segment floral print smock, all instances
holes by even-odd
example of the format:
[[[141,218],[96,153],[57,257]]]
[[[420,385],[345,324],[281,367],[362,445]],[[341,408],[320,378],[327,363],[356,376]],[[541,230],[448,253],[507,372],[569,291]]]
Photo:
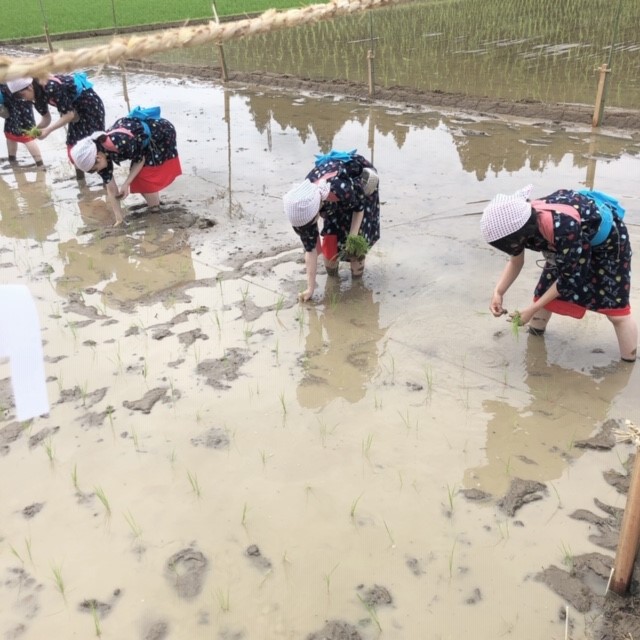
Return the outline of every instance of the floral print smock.
[[[0,92],[3,96],[1,101],[7,109],[10,115],[4,120],[4,133],[10,135],[6,137],[17,138],[21,138],[25,137],[25,131],[35,127],[35,120],[33,112],[33,104],[15,97],[9,90],[6,84],[0,84]]]
[[[142,121],[138,118],[124,117],[117,120],[106,133],[109,139],[109,144],[100,143],[100,150],[104,152],[107,158],[107,167],[99,173],[105,184],[113,179],[113,164],[119,164],[123,161],[130,160],[132,164],[144,160],[146,166],[160,166],[168,160],[178,157],[176,131],[172,123],[162,118],[145,120],[144,123],[148,126],[149,136]]]
[[[319,235],[338,235],[338,251],[341,256],[345,247],[345,243],[351,227],[352,214],[365,211],[359,234],[365,238],[372,247],[380,237],[380,204],[378,188],[370,196],[365,196],[361,182],[362,169],[366,167],[374,169],[373,165],[361,155],[354,155],[350,161],[329,160],[316,167],[305,177],[314,183],[328,174],[338,172],[335,176],[327,180],[330,186],[330,196],[322,202],[319,214],[323,221],[323,229],[319,232],[316,222],[300,227],[294,227],[295,232],[299,235],[306,251],[312,251],[316,248]]]
[[[79,90],[73,75],[60,74],[49,77],[44,87],[34,80],[35,108],[43,116],[49,112],[49,105],[55,106],[61,116],[73,110],[77,116],[77,121],[73,121],[68,124],[66,145],[70,147],[76,144],[79,140],[88,136],[97,131],[105,130],[105,111],[103,101],[92,88],[86,88]]]
[[[572,190],[559,190],[541,199],[548,204],[564,204],[573,206],[580,215],[580,223],[564,213],[553,212],[554,247],[550,245],[540,232],[511,248],[510,255],[518,255],[525,248],[544,253],[546,259],[534,295],[536,299],[543,295],[556,280],[561,301],[572,303],[588,310],[619,315],[629,314],[631,247],[628,231],[623,221],[614,216],[611,230],[604,242],[595,246],[590,243],[602,221],[594,200]]]

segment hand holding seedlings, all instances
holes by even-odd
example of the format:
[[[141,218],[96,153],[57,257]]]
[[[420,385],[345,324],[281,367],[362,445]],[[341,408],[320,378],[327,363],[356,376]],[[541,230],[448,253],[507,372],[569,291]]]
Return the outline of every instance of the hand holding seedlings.
[[[38,138],[40,137],[42,132],[39,128],[34,126],[28,129],[25,129],[22,131],[23,135],[28,136],[34,138]]]
[[[346,239],[344,252],[347,256],[357,258],[364,258],[367,254],[370,248],[369,244],[363,236],[349,234]]]

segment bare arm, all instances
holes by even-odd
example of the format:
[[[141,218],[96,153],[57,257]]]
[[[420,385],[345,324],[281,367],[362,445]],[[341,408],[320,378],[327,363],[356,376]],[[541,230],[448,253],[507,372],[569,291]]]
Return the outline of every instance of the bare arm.
[[[350,231],[350,235],[358,235],[363,219],[364,215],[364,211],[360,211],[352,214],[352,217]]]
[[[113,179],[106,184],[107,195],[108,201],[112,208],[116,219],[115,226],[122,224],[124,217],[120,201],[118,197],[119,193],[118,187],[114,179]]]
[[[318,246],[311,251],[305,251],[305,261],[307,280],[307,289],[299,294],[299,299],[302,303],[308,301],[312,296],[315,290],[318,258]]]
[[[119,191],[119,198],[126,198],[129,194],[129,188],[131,184],[142,169],[145,164],[144,158],[143,160],[131,164],[129,173],[126,180],[123,183]]]
[[[504,295],[519,275],[524,265],[524,251],[516,256],[511,256],[504,268],[500,277],[495,287],[491,301],[490,308],[492,314],[496,317],[503,315],[505,311],[502,305]]]
[[[76,116],[76,111],[70,111],[62,115],[52,124],[48,124],[41,132],[40,139],[44,139],[52,132],[64,126],[73,121]],[[49,122],[51,119],[50,114],[49,116]],[[46,116],[42,118],[44,120]]]
[[[42,115],[40,122],[35,126],[42,131],[44,129],[51,123],[51,115],[50,113],[46,113],[43,117]]]
[[[549,288],[539,299],[525,309],[519,312],[520,318],[520,324],[523,325],[527,324],[533,317],[535,313],[560,296],[557,287],[557,280]]]

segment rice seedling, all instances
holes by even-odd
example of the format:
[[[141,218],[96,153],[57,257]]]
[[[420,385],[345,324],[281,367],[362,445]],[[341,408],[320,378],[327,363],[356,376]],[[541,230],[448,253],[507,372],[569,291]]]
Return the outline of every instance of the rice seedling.
[[[455,484],[452,488],[447,482],[447,493],[449,508],[449,514],[452,515],[454,511],[454,500],[457,493],[457,488],[456,490]]]
[[[66,598],[65,585],[64,580],[62,574],[62,569],[61,565],[52,565],[52,571],[56,587],[62,596],[66,604]]]
[[[245,501],[243,508],[241,520],[241,526],[246,527],[247,522],[248,506],[246,502]]]
[[[369,614],[369,615],[378,628],[381,633],[382,630],[374,605],[366,601],[357,593],[358,598],[361,602]]]
[[[282,412],[283,418],[285,418],[287,414],[287,408],[285,398],[284,396],[284,392],[281,392],[279,396],[280,402],[282,408]]]
[[[448,562],[449,574],[449,578],[452,579],[453,573],[453,569],[454,555],[457,542],[457,536],[454,540],[449,556]]]
[[[352,503],[350,511],[350,516],[353,521],[354,521],[356,512],[357,506],[363,494],[362,492]]]
[[[123,516],[130,528],[134,538],[135,539],[139,538],[142,534],[142,530],[133,516],[130,511],[125,512],[127,513],[123,513]]]
[[[24,564],[24,561],[22,557],[16,549],[11,543],[9,546],[12,554],[19,560],[21,564]]]
[[[134,448],[135,448],[137,452],[139,449],[139,441],[137,432],[136,427],[132,425],[131,429],[132,435],[132,439],[134,444]]]
[[[97,497],[102,504],[105,510],[106,516],[109,517],[111,516],[111,509],[109,501],[104,491],[100,486],[94,487],[94,492]]]
[[[71,474],[72,484],[76,491],[79,491],[78,480],[77,468],[77,464],[74,464],[73,470],[72,470]]]
[[[25,538],[25,548],[26,546],[28,556],[31,563],[31,564],[35,566],[32,555],[32,546],[31,539],[32,538],[29,537]]]
[[[96,606],[95,602],[91,602],[91,610],[92,618],[94,623],[94,627],[95,633],[97,637],[101,637],[102,633],[99,617]]]
[[[108,405],[105,410],[106,413],[109,421],[111,431],[113,436],[115,437],[114,423],[113,416],[115,409],[112,405]]]
[[[327,593],[327,596],[330,596],[330,592],[331,578],[333,574],[340,564],[338,563],[331,569],[332,570],[323,576],[325,581]]]
[[[554,483],[552,482],[550,482],[550,484],[556,496],[558,503],[558,508],[562,508],[562,502],[558,491]]]
[[[562,562],[568,569],[570,573],[573,571],[575,561],[573,552],[568,544],[566,546],[562,541],[560,544],[560,549],[562,553]]]
[[[269,458],[273,457],[274,454],[269,454],[264,450],[260,450],[260,455],[262,463],[263,469],[266,467],[266,463]]]
[[[497,523],[497,526],[502,540],[508,540],[510,536],[509,528],[509,524],[508,520],[505,520],[504,524],[505,526],[504,531],[501,524],[499,520]]]
[[[374,433],[370,433],[367,438],[362,440],[361,449],[362,447],[362,456],[370,462],[370,454],[373,441],[374,437]]]
[[[244,329],[243,327],[243,332],[245,343],[248,344],[250,338],[252,337],[253,333],[253,329],[251,325],[245,325]]]
[[[230,591],[228,586],[226,592],[221,589],[216,590],[216,596],[218,604],[220,611],[225,613],[230,611]]]
[[[282,309],[284,305],[285,299],[283,295],[280,295],[276,303],[275,308],[275,312],[276,318]]]
[[[382,408],[382,400],[378,397],[377,393],[374,393],[374,409],[377,410],[381,410]]]
[[[511,326],[512,334],[518,339],[520,334],[519,329],[522,325],[522,321],[521,317],[520,312],[516,310],[511,316]]]
[[[189,471],[187,471],[187,476],[192,489],[195,494],[199,499],[201,496],[201,490],[196,473],[192,473]]]
[[[395,548],[396,546],[394,538],[390,529],[388,525],[384,519],[383,518],[383,522],[387,533],[388,538],[389,536],[390,544],[391,548]]]
[[[52,443],[52,438],[50,437],[43,441],[42,445],[45,451],[51,465],[55,464],[55,450]]]
[[[430,398],[433,390],[433,385],[434,379],[432,367],[429,365],[424,367],[424,373],[427,386],[427,391]]]
[[[241,298],[243,307],[246,307],[247,297],[248,299],[249,288],[249,284],[247,284],[245,288],[246,289],[240,289]]]

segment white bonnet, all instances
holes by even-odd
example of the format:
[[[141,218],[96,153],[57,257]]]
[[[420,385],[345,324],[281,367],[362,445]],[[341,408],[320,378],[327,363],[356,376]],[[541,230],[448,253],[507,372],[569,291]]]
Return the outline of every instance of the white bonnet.
[[[11,93],[16,93],[26,88],[33,82],[33,78],[27,77],[22,77],[7,81],[7,87]]]
[[[522,228],[527,222],[531,215],[531,205],[528,200],[533,186],[529,185],[511,195],[499,194],[494,197],[484,210],[481,219],[481,232],[486,242],[491,243],[511,234]]]
[[[312,182],[308,179],[305,180],[292,188],[283,196],[284,211],[292,226],[297,227],[303,226],[311,222],[318,213],[320,209],[321,203],[328,195],[330,190],[330,186],[324,179],[317,182]]]
[[[106,134],[104,131],[97,131],[77,142],[72,148],[70,154],[73,161],[77,168],[84,172],[90,171],[95,163],[97,155],[97,147],[94,140]]]

